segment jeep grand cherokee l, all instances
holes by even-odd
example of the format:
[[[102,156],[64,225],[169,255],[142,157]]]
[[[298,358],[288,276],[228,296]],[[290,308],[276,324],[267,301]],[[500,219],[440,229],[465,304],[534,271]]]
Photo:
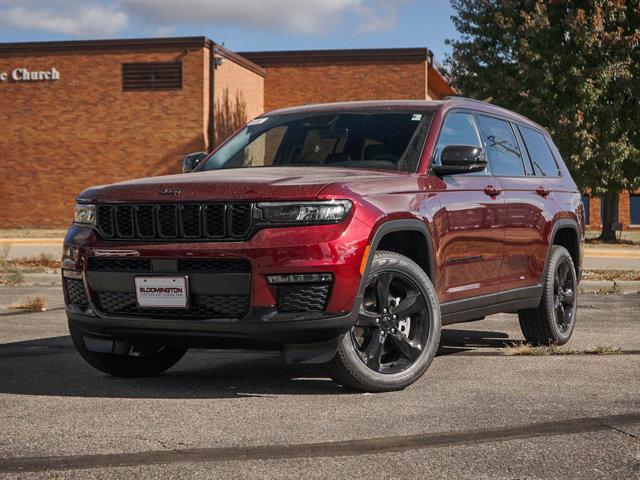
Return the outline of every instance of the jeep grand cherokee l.
[[[384,101],[312,105],[273,111],[253,120],[209,155],[193,155],[185,165],[192,173],[149,178],[90,188],[78,196],[74,222],[65,238],[62,274],[70,333],[79,352],[93,367],[109,374],[132,377],[157,374],[176,364],[189,347],[279,349],[287,362],[325,363],[334,379],[347,387],[369,391],[399,390],[417,380],[429,366],[438,348],[441,325],[476,320],[501,312],[517,312],[524,337],[533,344],[563,344],[570,339],[576,318],[576,290],[580,275],[584,222],[580,194],[551,138],[542,127],[508,110],[468,99],[450,98],[440,101]]]

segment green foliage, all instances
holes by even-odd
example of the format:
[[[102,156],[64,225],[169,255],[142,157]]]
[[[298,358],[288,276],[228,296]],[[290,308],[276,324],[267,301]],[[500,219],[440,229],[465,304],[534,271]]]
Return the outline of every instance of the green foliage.
[[[490,101],[528,116],[549,130],[581,189],[598,196],[614,198],[624,189],[637,189],[640,184],[640,3],[636,0],[586,0],[580,1],[558,0],[450,0],[457,13],[453,20],[461,38],[447,41],[453,48],[452,55],[447,60],[456,88],[464,95]]]

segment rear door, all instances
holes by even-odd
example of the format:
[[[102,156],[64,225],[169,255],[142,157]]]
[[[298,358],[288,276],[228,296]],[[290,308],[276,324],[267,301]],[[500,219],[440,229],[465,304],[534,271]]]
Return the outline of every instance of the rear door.
[[[499,285],[499,275],[503,254],[505,205],[499,180],[486,171],[478,173],[443,176],[444,187],[439,193],[442,209],[434,220],[438,229],[438,237],[437,256],[439,277],[435,280],[441,302],[448,302],[497,293]],[[444,121],[436,147],[434,159],[435,164],[439,164],[441,151],[448,145],[461,145],[482,146],[473,113],[464,111],[453,111],[448,113]]]
[[[545,183],[541,178],[534,175],[535,172],[517,126],[506,119],[480,114],[478,118],[492,173],[500,179],[505,201],[505,233],[504,256],[500,271],[500,292],[520,289],[539,284],[547,253],[546,231],[549,215],[553,216],[555,207],[551,190],[546,188]],[[500,297],[500,301],[516,300],[519,292],[514,292],[515,298]],[[528,296],[528,292],[522,291],[523,298]]]

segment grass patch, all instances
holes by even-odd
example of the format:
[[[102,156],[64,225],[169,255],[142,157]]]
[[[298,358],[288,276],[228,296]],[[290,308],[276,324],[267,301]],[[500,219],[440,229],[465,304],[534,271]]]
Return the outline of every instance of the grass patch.
[[[25,257],[20,257],[9,260],[10,263],[17,267],[33,270],[34,269],[59,269],[61,265],[61,260],[45,253],[40,253],[42,254]]]
[[[10,253],[11,243],[6,243],[2,245],[0,252],[0,285],[8,285],[12,286],[21,284],[25,280],[19,269],[14,266],[8,259],[9,251]]]
[[[515,343],[502,349],[503,356],[557,356],[580,355],[613,355],[620,354],[622,350],[618,347],[606,346],[596,346],[595,348],[583,350],[574,350],[567,347],[555,345],[541,346],[534,346],[530,344],[522,342],[523,343]]]
[[[10,250],[11,245],[7,243],[2,245],[2,250],[0,250],[0,285],[18,285],[24,282],[23,273],[38,273],[56,271],[60,269],[61,265],[61,261],[48,254],[42,253],[38,255],[8,259],[8,255]]]
[[[631,281],[640,281],[640,271],[636,270],[619,270],[596,269],[592,270],[584,270],[582,280],[606,280],[610,281],[614,280]]]
[[[9,306],[10,309],[18,310],[22,310],[32,312],[42,312],[46,310],[46,301],[44,297],[40,296],[38,296],[19,302]]]

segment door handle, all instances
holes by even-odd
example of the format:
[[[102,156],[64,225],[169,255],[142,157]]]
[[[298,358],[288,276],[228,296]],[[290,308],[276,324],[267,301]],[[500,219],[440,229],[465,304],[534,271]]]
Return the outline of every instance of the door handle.
[[[536,189],[536,194],[541,195],[539,196],[545,197],[550,194],[550,189],[545,189],[544,187],[540,186],[539,185]]]
[[[501,194],[501,189],[493,186],[494,185],[487,185],[484,189],[484,193],[492,197],[496,197]]]

